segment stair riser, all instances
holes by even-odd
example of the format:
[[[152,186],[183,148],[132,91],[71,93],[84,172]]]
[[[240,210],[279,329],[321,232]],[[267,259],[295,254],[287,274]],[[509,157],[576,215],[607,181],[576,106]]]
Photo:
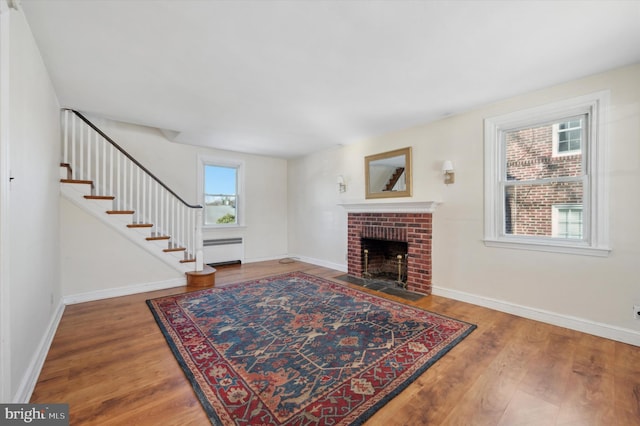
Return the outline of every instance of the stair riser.
[[[174,252],[166,252],[167,255],[169,255],[178,261],[184,259],[185,257],[185,251],[178,251]]]
[[[170,240],[152,240],[147,242],[151,245],[155,247],[157,247],[158,250],[162,250],[167,248],[168,246],[168,241]],[[147,234],[145,237],[148,236]]]
[[[91,185],[87,184],[79,184],[65,183],[61,183],[61,187],[63,188],[67,188],[75,192],[76,192],[83,197],[85,196],[83,195],[91,195]]]
[[[85,199],[87,203],[91,204],[91,205],[95,206],[95,208],[105,211],[113,209],[113,201],[111,200],[87,200]]]

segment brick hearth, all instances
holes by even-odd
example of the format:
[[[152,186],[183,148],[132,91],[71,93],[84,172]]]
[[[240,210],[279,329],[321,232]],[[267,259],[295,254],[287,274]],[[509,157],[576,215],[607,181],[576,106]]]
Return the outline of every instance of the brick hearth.
[[[431,295],[432,283],[432,265],[431,260],[432,238],[432,213],[400,212],[396,213],[384,212],[348,212],[348,273],[353,276],[362,277],[364,266],[362,254],[362,239],[366,238],[404,242],[408,243],[407,290]]]

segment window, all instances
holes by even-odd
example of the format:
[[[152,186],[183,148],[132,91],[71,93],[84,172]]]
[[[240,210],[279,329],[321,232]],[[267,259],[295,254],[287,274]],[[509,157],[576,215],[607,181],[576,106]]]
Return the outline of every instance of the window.
[[[597,255],[607,255],[609,251],[604,166],[604,145],[603,116],[608,93],[603,92],[485,120],[485,245]]]
[[[579,239],[583,238],[583,205],[554,205],[552,208],[552,236],[558,238],[572,238]]]
[[[241,195],[242,179],[242,163],[224,162],[208,158],[201,158],[199,162],[199,191],[201,195],[201,204],[203,208],[203,225],[210,227],[238,226],[241,222],[241,215],[242,199]]]
[[[569,121],[536,124],[503,131],[505,175],[502,183],[504,190],[504,234],[509,235],[520,235],[544,237],[554,237],[552,230],[552,211],[551,206],[559,203],[581,205],[584,199],[585,173],[584,158],[579,151],[574,151],[574,155],[553,156],[553,148],[555,141],[553,136],[556,130]],[[586,114],[574,121],[579,123],[589,119]]]
[[[553,125],[553,155],[557,156],[577,154],[581,154],[581,148],[583,136],[583,119],[581,116],[580,118],[559,123]]]

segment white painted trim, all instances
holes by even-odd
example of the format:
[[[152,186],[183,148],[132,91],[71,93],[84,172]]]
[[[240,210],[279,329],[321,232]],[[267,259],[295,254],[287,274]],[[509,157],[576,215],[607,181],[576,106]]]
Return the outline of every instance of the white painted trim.
[[[530,250],[539,250],[562,253],[607,256],[611,250],[609,246],[608,173],[608,113],[610,92],[606,90],[531,108],[484,119],[484,241],[486,246]],[[587,160],[588,180],[584,182],[586,188],[584,202],[585,234],[587,241],[574,242],[549,238],[536,238],[508,235],[504,235],[503,217],[504,211],[501,187],[505,173],[504,166],[505,150],[503,138],[506,131],[553,121],[560,118],[580,115],[586,113],[590,114],[589,127],[589,142],[585,155]]]
[[[491,240],[485,239],[484,242],[485,246],[509,249],[525,250],[547,252],[557,253],[560,252],[566,254],[580,255],[600,257],[608,257],[611,251],[609,248],[593,248],[588,246],[551,244],[546,241],[534,238],[530,238],[525,244],[522,237],[515,241],[510,241],[506,239],[500,240]]]
[[[422,202],[356,202],[352,203],[348,202],[338,204],[341,206],[349,213],[433,213],[440,202],[436,201],[426,201]]]
[[[60,299],[54,313],[42,338],[20,383],[13,400],[14,403],[28,403],[34,390],[56,332],[61,319],[64,312],[65,306],[61,299]]]
[[[186,277],[168,280],[146,283],[135,284],[127,286],[75,294],[64,296],[63,301],[65,305],[69,305],[123,296],[153,291],[162,290],[170,288],[185,286],[186,284]]]
[[[347,265],[338,263],[330,262],[320,259],[307,257],[301,255],[291,254],[289,257],[295,260],[299,260],[299,261],[307,263],[332,269],[346,273],[348,270]]]
[[[65,306],[67,305],[104,299],[177,287],[186,286],[186,279],[176,279],[149,283],[145,283],[129,286],[65,296],[60,299],[55,311],[32,359],[21,381],[18,389],[15,395],[11,400],[15,403],[28,403],[34,390],[56,332],[64,312]]]
[[[432,288],[432,295],[439,296],[461,301],[530,319],[590,334],[637,346],[640,346],[640,332],[593,321],[581,318],[562,314],[512,303],[505,301],[482,296],[456,290],[449,289],[434,285]]]
[[[10,208],[9,197],[10,193],[9,128],[10,113],[9,108],[9,91],[10,45],[9,41],[10,31],[10,14],[9,5],[6,0],[0,0],[0,160],[3,164],[0,164],[0,402],[10,401],[12,380],[11,375],[11,364],[10,305],[10,261],[9,257],[10,231],[9,220]]]
[[[278,256],[258,257],[241,259],[242,264],[243,263],[253,263],[267,261],[279,260],[288,257],[285,255],[276,255]]]

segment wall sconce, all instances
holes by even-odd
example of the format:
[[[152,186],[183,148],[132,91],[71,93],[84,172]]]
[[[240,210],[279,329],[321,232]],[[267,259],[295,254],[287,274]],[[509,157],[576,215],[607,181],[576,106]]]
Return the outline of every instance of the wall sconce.
[[[448,185],[449,184],[453,184],[455,181],[455,175],[452,162],[450,160],[446,160],[445,162],[444,160],[442,167],[442,171],[444,175],[444,183]]]
[[[337,182],[340,194],[346,192],[346,185],[344,179],[345,178],[341,175],[338,175],[337,178]]]

